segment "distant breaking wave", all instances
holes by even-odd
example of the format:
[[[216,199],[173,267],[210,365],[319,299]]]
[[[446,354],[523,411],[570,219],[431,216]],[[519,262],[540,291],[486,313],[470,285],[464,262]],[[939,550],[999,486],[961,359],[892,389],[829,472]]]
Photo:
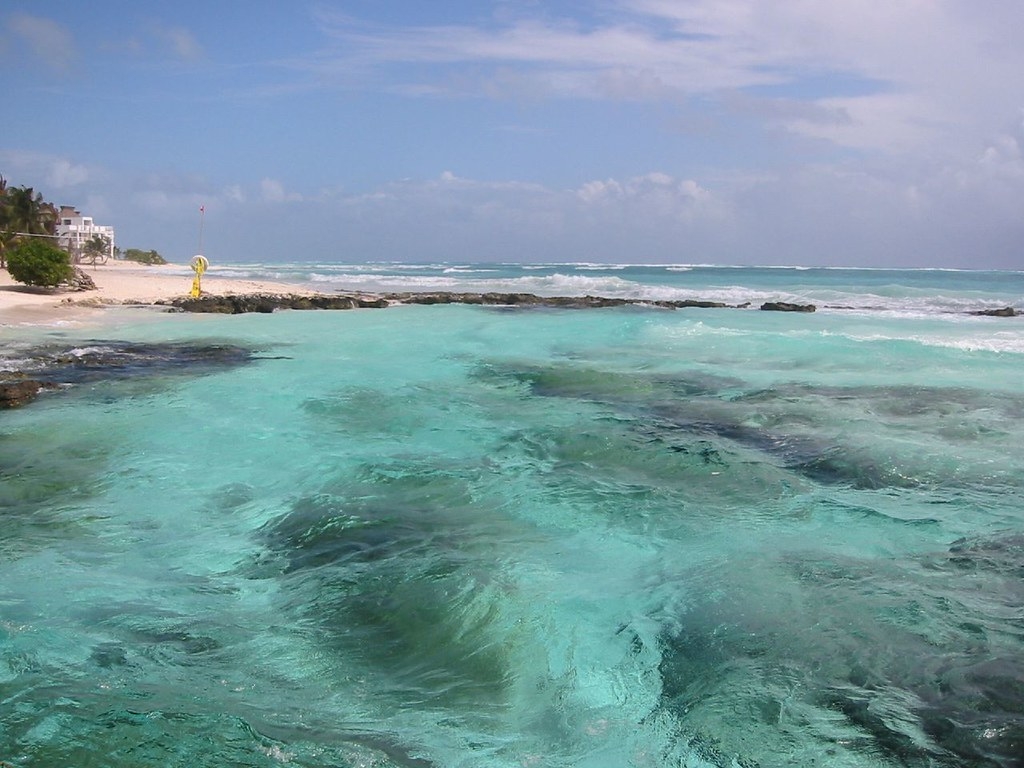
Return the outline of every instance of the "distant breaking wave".
[[[1024,273],[978,273],[944,270],[899,270],[790,267],[728,267],[673,264],[577,264],[441,263],[421,264],[320,262],[269,264],[213,264],[211,273],[233,277],[294,283],[321,292],[356,291],[370,293],[432,291],[531,293],[545,297],[588,295],[630,300],[671,301],[702,300],[737,306],[774,301],[816,305],[819,312],[856,312],[913,317],[963,314],[977,310],[1014,306],[1024,310]]]

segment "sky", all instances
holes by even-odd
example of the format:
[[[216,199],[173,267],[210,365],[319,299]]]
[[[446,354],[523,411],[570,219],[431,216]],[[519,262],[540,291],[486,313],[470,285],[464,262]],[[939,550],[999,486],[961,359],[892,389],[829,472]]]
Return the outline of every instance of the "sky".
[[[1024,4],[1015,0],[452,0],[242,1],[0,0],[0,175],[116,228],[118,247],[158,251],[171,261],[185,262],[199,250],[216,261],[585,262],[1024,269]]]

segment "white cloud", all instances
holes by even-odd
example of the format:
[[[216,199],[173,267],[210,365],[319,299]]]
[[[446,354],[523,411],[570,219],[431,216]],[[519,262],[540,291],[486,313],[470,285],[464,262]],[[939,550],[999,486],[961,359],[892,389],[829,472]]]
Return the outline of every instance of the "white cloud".
[[[816,104],[832,114],[843,118],[829,121],[801,116],[780,120],[778,124],[795,133],[812,138],[824,139],[841,146],[864,150],[882,150],[888,152],[912,152],[922,146],[935,146],[946,129],[947,117],[936,105],[919,96],[887,93],[856,97],[819,99]]]
[[[241,185],[237,184],[230,184],[223,191],[223,198],[232,203],[244,203],[246,200],[246,196]]]
[[[984,177],[1006,180],[1024,180],[1024,119],[1015,125],[997,134],[986,146],[979,157],[978,166],[980,172]],[[1024,118],[1024,109],[1019,113]]]
[[[446,172],[433,179],[396,181],[370,193],[306,200],[302,208],[285,208],[275,215],[274,227],[257,225],[263,247],[271,249],[281,240],[275,230],[301,231],[308,241],[303,252],[334,253],[339,246],[359,253],[361,258],[405,259],[620,260],[635,256],[650,260],[678,258],[679,243],[705,242],[728,214],[728,206],[693,180],[681,180],[659,171],[623,180],[612,179],[590,182],[577,189],[556,189],[533,183],[477,180]],[[330,230],[317,235],[301,227],[298,219],[312,215],[332,223]],[[296,246],[281,242],[280,249]]]
[[[644,96],[658,98],[673,94],[696,93],[778,82],[780,77],[747,65],[749,57],[745,56],[736,64],[723,60],[707,41],[662,36],[656,27],[627,24],[585,30],[576,25],[522,21],[500,28],[453,26],[388,29],[365,32],[353,26],[349,17],[320,16],[325,31],[343,47],[334,58],[320,58],[310,64],[323,72],[358,66],[401,64],[453,65],[484,64],[498,68],[485,78],[464,78],[434,83],[437,90],[468,88],[520,94],[528,87],[537,90],[539,95],[635,99]]]
[[[623,197],[625,193],[621,184],[613,179],[603,180],[605,181],[598,180],[590,181],[583,184],[577,192],[581,199],[587,203],[593,203],[612,198],[619,198]]]
[[[87,168],[81,165],[77,165],[66,159],[57,159],[52,162],[47,178],[48,184],[54,188],[60,190],[81,185],[89,180],[89,172]]]
[[[613,215],[635,220],[645,220],[654,219],[695,221],[702,218],[707,222],[723,220],[728,214],[728,205],[692,179],[678,180],[663,172],[653,172],[623,181],[612,179],[591,181],[584,184],[576,191],[576,195],[589,208],[598,207],[602,215]]]
[[[675,261],[682,242],[697,261],[1019,266],[1024,233],[1019,204],[1024,197],[1024,50],[1017,39],[1024,24],[1024,3],[972,3],[967,0],[859,0],[853,3],[788,0],[610,0],[590,4],[556,4],[578,18],[557,18],[552,4],[529,3],[490,18],[476,10],[471,22],[427,26],[366,23],[320,11],[321,47],[300,62],[306,74],[247,84],[247,93],[311,97],[326,84],[367,89],[367,100],[322,100],[353,133],[344,151],[323,150],[315,187],[305,185],[300,164],[266,167],[267,178],[238,178],[205,164],[207,176],[174,174],[120,180],[90,159],[0,151],[0,169],[12,184],[35,183],[47,195],[91,193],[116,213],[114,224],[153,232],[153,248],[164,237],[182,240],[177,250],[192,253],[196,211],[203,202],[231,225],[220,254],[228,258],[231,238],[251,238],[238,259],[266,246],[260,257],[288,257],[300,238],[303,252],[330,259],[343,247],[359,258],[477,258]],[[182,27],[145,27],[138,36],[151,56],[201,57],[197,38]],[[9,49],[67,33],[58,26],[12,26],[10,15],[2,34]],[[381,131],[367,139],[371,119],[391,119],[401,109],[403,151],[388,152],[400,131]],[[388,153],[374,168],[344,152],[368,145]],[[356,103],[376,108],[383,92],[387,109],[355,114]],[[253,139],[270,148],[278,136],[260,130]],[[307,232],[309,218],[331,223],[322,232]],[[479,107],[487,99],[513,99],[516,104]],[[419,130],[425,131],[420,152],[408,152]],[[443,105],[413,100],[449,98]],[[298,126],[316,142],[315,128]],[[451,133],[444,120],[461,121]]]
[[[1019,173],[1021,137],[1008,130],[968,166],[951,166],[916,175],[901,167],[870,171],[861,167],[811,166],[775,174],[719,176],[713,185],[659,171],[623,178],[610,177],[563,189],[527,182],[478,180],[448,170],[433,178],[396,181],[367,192],[300,193],[269,177],[251,185],[232,183],[216,187],[202,179],[183,175],[153,175],[130,179],[100,170],[84,201],[118,228],[118,240],[127,247],[155,248],[170,259],[185,259],[196,250],[199,205],[206,205],[205,251],[220,260],[323,258],[418,260],[472,259],[487,260],[607,261],[830,264],[872,266],[1019,266],[1019,200],[1024,198],[1024,173]],[[308,227],[310,219],[330,223],[322,227]]]
[[[260,189],[263,200],[267,202],[279,203],[286,202],[297,202],[303,199],[301,194],[286,191],[283,184],[278,180],[267,178],[263,178],[260,183]]]
[[[80,187],[93,178],[95,174],[88,167],[67,158],[41,152],[0,149],[0,170],[9,184],[16,186],[26,185],[36,187],[46,195],[53,196],[53,192],[62,192]]]
[[[511,21],[471,25],[364,27],[345,16],[322,12],[317,19],[336,47],[305,64],[321,74],[361,73],[372,83],[385,78],[392,89],[407,96],[448,94],[497,98],[572,98],[677,102],[683,99],[732,99],[738,91],[770,93],[759,97],[765,103],[781,98],[793,112],[802,103],[804,116],[765,122],[803,136],[865,151],[959,151],[984,127],[1007,118],[1006,111],[1024,103],[1024,51],[1009,30],[1024,27],[1024,4],[1011,3],[979,14],[970,3],[923,0],[860,0],[855,3],[825,3],[811,0],[620,0],[600,6],[604,13],[591,22],[519,17]]]
[[[171,51],[176,57],[186,61],[192,61],[202,58],[204,51],[198,41],[190,31],[182,27],[170,26],[160,30],[159,34],[169,46]]]
[[[7,27],[12,34],[29,48],[36,57],[54,70],[62,71],[68,68],[76,56],[76,49],[70,32],[62,25],[50,19],[31,15],[26,13],[16,13],[9,17]]]

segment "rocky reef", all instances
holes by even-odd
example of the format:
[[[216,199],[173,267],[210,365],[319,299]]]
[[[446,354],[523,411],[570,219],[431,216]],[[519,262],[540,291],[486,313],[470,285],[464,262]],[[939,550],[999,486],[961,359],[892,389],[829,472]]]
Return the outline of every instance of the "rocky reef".
[[[1008,306],[1003,308],[978,310],[969,312],[968,314],[979,316],[1002,317],[1015,317],[1022,314],[1013,308]]]
[[[760,309],[766,311],[802,312],[812,312],[816,311],[816,306],[812,304],[800,304],[785,302],[766,302],[761,305]]]
[[[272,294],[206,295],[198,297],[178,298],[161,303],[185,312],[233,314],[252,312],[268,313],[279,310],[383,308],[388,306],[415,304],[420,305],[459,304],[535,308],[585,309],[627,306],[641,306],[671,309],[694,308],[722,308],[731,306],[721,302],[696,300],[658,301],[590,296],[572,296],[546,297],[528,293],[469,293],[440,291],[391,293],[371,296],[345,294],[331,295]]]
[[[175,310],[196,313],[240,314],[247,313],[271,313],[278,310],[336,310],[385,307],[410,304],[423,305],[456,304],[522,308],[593,309],[629,306],[672,310],[696,308],[703,309],[719,308],[750,309],[751,303],[736,304],[707,300],[652,300],[636,298],[615,298],[589,295],[579,296],[542,296],[530,293],[424,291],[376,294],[286,294],[264,293],[215,295],[209,294],[196,297],[182,297],[157,303]],[[779,301],[767,301],[757,308],[763,311],[813,313],[818,309],[817,305]],[[1022,312],[1012,307],[988,308],[966,312],[971,315],[997,317],[1021,317]],[[848,310],[869,310],[874,308],[828,305],[827,309]]]
[[[103,340],[74,346],[47,345],[16,351],[19,362],[16,370],[0,370],[0,409],[16,407],[32,402],[43,392],[66,389],[80,384],[172,375],[194,375],[243,365],[251,359],[255,351],[237,345],[209,343],[141,343]]]

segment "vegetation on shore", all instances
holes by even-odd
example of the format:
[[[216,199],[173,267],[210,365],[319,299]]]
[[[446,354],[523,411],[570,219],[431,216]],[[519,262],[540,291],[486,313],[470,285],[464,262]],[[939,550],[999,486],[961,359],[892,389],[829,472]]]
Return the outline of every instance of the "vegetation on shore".
[[[71,265],[67,253],[51,243],[39,238],[22,238],[7,254],[7,269],[12,278],[27,285],[53,288],[68,282],[74,277],[74,269]]]
[[[31,187],[9,188],[6,180],[0,175],[0,268],[6,268],[8,252],[21,240],[30,239],[34,236],[54,237],[58,220],[58,208],[52,203],[45,201],[42,194],[37,192]]]
[[[56,235],[60,209],[31,187],[9,187],[5,178],[0,174],[0,269],[7,269],[13,279],[32,286],[54,287],[70,280],[75,273],[70,254],[57,245]],[[98,233],[84,243],[80,256],[82,262],[94,265],[105,262],[111,246],[110,239]],[[115,257],[144,264],[167,264],[166,260],[155,250],[128,249],[123,252],[114,248]]]
[[[115,251],[125,260],[151,265],[161,265],[169,263],[155,250],[144,251],[140,249],[130,248],[123,252]]]

